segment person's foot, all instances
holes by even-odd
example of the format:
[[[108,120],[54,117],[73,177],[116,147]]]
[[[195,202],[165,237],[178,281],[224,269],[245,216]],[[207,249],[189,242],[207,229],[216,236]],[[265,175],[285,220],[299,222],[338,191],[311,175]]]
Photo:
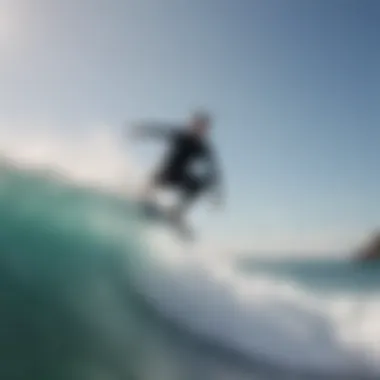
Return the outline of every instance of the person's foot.
[[[191,242],[189,241],[194,241],[195,235],[193,230],[187,226],[183,226],[182,225],[181,230],[182,235],[186,241]]]
[[[180,209],[176,208],[175,208],[169,211],[169,219],[170,221],[180,233],[185,240],[190,241],[194,239],[194,234],[191,228],[189,228],[183,219],[183,214]]]
[[[182,213],[180,209],[176,207],[173,207],[167,211],[167,213],[169,220],[173,223],[181,223],[182,225]]]

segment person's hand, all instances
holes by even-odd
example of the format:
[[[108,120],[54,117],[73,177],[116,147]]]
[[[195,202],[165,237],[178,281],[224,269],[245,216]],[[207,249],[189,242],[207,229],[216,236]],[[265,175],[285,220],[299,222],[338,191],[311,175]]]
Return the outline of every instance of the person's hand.
[[[126,128],[126,132],[127,138],[132,138],[132,139],[140,137],[141,133],[140,125],[136,124],[131,124],[133,125],[127,125]]]
[[[220,210],[222,207],[223,203],[223,199],[222,195],[219,191],[213,193],[211,198],[210,201],[214,210]]]
[[[142,137],[143,135],[143,130],[141,124],[135,123],[131,125],[129,124],[125,124],[125,135],[127,139],[137,139]]]

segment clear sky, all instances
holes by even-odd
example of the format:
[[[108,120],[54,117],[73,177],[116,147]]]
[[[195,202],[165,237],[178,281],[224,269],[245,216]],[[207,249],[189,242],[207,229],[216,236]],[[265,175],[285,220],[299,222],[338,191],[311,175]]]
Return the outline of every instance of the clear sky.
[[[225,213],[207,221],[213,225],[212,232],[253,246],[280,249],[344,249],[357,237],[380,224],[380,179],[378,167],[380,160],[380,51],[378,47],[380,32],[380,3],[375,0],[190,0],[0,0],[0,120],[2,124],[43,122],[66,131],[105,124],[118,129],[123,122],[142,119],[181,120],[196,106],[207,107],[215,116],[215,141],[222,157],[228,192],[228,203]]]

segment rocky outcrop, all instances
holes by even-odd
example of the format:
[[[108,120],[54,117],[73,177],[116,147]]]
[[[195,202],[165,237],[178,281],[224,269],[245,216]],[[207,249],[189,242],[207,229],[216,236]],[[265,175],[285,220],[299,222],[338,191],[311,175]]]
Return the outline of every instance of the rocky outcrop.
[[[357,254],[357,259],[362,260],[380,260],[380,232],[378,231],[369,239],[369,243],[367,244],[360,250],[358,256]]]

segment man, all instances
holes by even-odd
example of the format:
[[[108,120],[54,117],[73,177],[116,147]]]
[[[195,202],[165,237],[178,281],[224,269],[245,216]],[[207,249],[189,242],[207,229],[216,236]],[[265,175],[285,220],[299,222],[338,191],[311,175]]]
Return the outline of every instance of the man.
[[[184,213],[193,202],[202,194],[208,191],[213,191],[219,202],[221,197],[220,189],[221,181],[219,167],[217,163],[215,155],[207,139],[208,133],[211,127],[211,121],[210,116],[203,112],[196,112],[190,119],[185,128],[178,128],[161,125],[143,125],[139,127],[137,131],[138,135],[142,136],[167,139],[169,146],[169,151],[159,168],[152,177],[145,194],[149,199],[158,188],[173,189],[180,193],[181,199],[171,212],[171,216],[176,220],[181,221]],[[192,166],[197,163],[202,163],[206,165],[206,172],[202,175],[193,171]]]

